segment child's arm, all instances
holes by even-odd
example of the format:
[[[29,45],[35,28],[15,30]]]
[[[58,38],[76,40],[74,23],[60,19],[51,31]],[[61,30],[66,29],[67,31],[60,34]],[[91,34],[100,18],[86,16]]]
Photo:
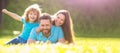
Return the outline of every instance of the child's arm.
[[[39,26],[36,30],[37,34],[38,33],[42,31],[42,27],[40,27],[40,24]]]
[[[14,19],[20,21],[22,21],[22,18],[18,15],[9,11],[5,10],[7,9],[2,9],[2,12],[10,16]]]

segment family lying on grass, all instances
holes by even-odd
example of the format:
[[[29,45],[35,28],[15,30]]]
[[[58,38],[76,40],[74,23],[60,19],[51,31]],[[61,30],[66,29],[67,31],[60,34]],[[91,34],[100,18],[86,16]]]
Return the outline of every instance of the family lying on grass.
[[[56,42],[68,44],[72,43],[72,44],[76,43],[74,41],[73,26],[73,25],[70,14],[67,10],[60,10],[56,13],[53,15],[52,16],[47,13],[41,13],[41,8],[40,10],[39,5],[35,4],[34,4],[32,5],[31,5],[27,8],[26,9],[22,17],[5,9],[2,10],[2,12],[8,15],[14,19],[19,21],[23,23],[23,29],[20,35],[17,37],[13,39],[7,43],[6,42],[7,46],[9,44],[25,44],[36,43],[36,41],[42,42],[45,43],[48,41],[51,43],[58,43]]]

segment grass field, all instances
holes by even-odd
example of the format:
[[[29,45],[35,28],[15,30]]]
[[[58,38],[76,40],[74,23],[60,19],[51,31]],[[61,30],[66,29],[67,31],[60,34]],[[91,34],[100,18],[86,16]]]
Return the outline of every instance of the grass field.
[[[0,38],[0,53],[120,53],[120,39],[118,38],[83,38],[77,37],[76,40],[76,45],[70,45],[56,44],[48,44],[50,43],[46,44],[41,44],[43,43],[39,44],[24,45],[4,45],[5,43],[15,37],[16,36],[3,36],[1,37]]]

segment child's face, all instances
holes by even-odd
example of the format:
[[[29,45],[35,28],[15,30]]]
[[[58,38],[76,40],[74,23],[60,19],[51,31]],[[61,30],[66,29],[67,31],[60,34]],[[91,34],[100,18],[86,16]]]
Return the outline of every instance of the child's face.
[[[30,11],[28,14],[29,21],[32,22],[36,21],[37,19],[37,12],[35,11]]]
[[[56,17],[55,21],[55,25],[58,26],[59,26],[63,25],[65,18],[66,17],[62,14],[58,14]]]

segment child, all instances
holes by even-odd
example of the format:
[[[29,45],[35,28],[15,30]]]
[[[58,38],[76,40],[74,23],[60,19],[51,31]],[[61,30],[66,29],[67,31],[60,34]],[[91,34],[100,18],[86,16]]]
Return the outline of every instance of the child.
[[[22,17],[22,18],[18,15],[9,11],[8,11],[5,9],[2,10],[2,12],[10,16],[14,19],[22,22],[23,24],[23,29],[21,34],[20,35],[9,42],[6,44],[19,44],[17,43],[23,44],[27,42],[28,38],[33,27],[35,27],[39,25],[38,21],[38,17],[39,18],[41,14],[41,9],[40,11],[39,5],[35,4],[32,5],[27,8],[26,9],[23,16]]]

